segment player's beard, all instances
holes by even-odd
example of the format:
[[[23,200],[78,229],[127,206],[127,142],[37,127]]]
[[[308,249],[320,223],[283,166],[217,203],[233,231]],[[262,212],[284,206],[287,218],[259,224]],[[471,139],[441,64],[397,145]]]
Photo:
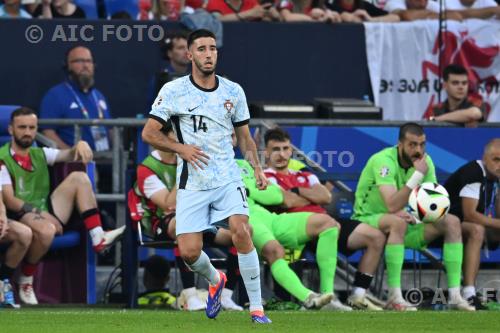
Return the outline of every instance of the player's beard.
[[[212,75],[215,71],[216,66],[216,62],[213,63],[213,65],[212,69],[208,70],[203,68],[203,64],[199,61],[200,60],[194,59],[195,64],[198,69],[204,76],[208,76]]]
[[[404,149],[402,149],[402,157],[403,161],[411,167],[412,165],[413,167],[413,163],[412,156],[406,153]],[[415,154],[413,157],[414,158],[420,158],[423,157],[419,154]]]
[[[16,144],[17,145],[24,149],[28,148],[32,146],[34,140],[29,137],[24,137],[18,138],[18,137],[14,135],[13,137]]]
[[[72,81],[76,82],[80,88],[80,89],[85,90],[91,88],[94,84],[94,76],[91,74],[78,74],[70,70],[69,75]]]

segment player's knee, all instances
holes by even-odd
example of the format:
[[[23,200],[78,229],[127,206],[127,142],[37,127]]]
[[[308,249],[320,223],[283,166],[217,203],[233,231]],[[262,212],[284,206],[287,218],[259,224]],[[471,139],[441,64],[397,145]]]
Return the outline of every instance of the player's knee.
[[[232,231],[232,233],[233,239],[235,238],[237,242],[239,242],[247,240],[251,238],[251,234],[249,226],[247,223],[240,223],[242,224],[238,224]]]
[[[33,234],[31,229],[27,226],[21,225],[21,228],[17,231],[18,237],[18,242],[20,246],[24,249],[30,248],[29,247],[33,238]]]
[[[471,224],[468,231],[468,240],[471,241],[482,244],[484,240],[485,232],[485,228],[481,225],[475,224]]]
[[[371,247],[374,248],[379,249],[383,249],[385,245],[386,241],[386,236],[382,232],[378,230],[374,230],[374,232],[373,233],[369,235],[369,242]]]
[[[267,244],[266,245],[262,250],[262,254],[268,263],[271,264],[275,262],[275,261],[279,259],[284,258],[285,254],[285,251],[283,247],[277,241],[275,242],[271,242]]]
[[[336,220],[328,215],[324,214],[318,226],[318,234],[326,230],[333,228],[338,228],[340,232],[341,225],[340,227],[340,225]]]
[[[401,218],[398,217],[394,219],[394,220],[391,224],[390,232],[393,233],[401,235],[404,235],[406,232],[408,225],[406,221],[405,221]]]
[[[56,232],[56,228],[53,224],[49,223],[44,223],[32,229],[34,238],[35,239],[41,244],[45,245],[46,246],[50,246],[55,236]]]
[[[200,256],[201,252],[201,246],[187,245],[179,245],[179,250],[181,258],[187,263],[190,264],[194,263]]]
[[[459,234],[461,234],[461,227],[460,220],[455,216],[450,214],[445,217],[440,223],[444,223],[443,224],[448,233]]]
[[[88,176],[85,172],[81,171],[72,171],[68,176],[69,181],[70,181],[75,184],[80,185],[86,184],[90,184],[90,180]]]

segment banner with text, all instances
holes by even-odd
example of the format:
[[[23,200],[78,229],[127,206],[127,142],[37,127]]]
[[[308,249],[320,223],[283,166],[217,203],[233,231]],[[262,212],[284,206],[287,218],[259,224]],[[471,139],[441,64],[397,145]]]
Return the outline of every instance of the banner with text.
[[[500,70],[500,22],[495,20],[470,20],[461,22],[448,21],[446,32],[441,33],[441,43],[439,40],[438,21],[434,20],[419,21],[404,23],[365,23],[366,48],[370,78],[376,104],[384,108],[384,120],[419,120],[427,116],[431,106],[438,103],[438,94],[441,87],[439,79],[439,53],[441,53],[442,67],[452,63],[464,66],[468,71],[471,90],[481,96],[486,106],[487,122],[500,122],[500,94],[499,90]],[[441,102],[447,98],[444,89],[441,93]]]

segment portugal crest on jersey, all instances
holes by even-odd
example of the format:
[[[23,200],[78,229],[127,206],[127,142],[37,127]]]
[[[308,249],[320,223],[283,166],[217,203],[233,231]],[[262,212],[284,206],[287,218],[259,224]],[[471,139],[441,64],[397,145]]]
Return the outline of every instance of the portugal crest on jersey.
[[[224,104],[224,108],[228,111],[226,112],[230,113],[234,106],[232,102],[228,99],[227,98]]]

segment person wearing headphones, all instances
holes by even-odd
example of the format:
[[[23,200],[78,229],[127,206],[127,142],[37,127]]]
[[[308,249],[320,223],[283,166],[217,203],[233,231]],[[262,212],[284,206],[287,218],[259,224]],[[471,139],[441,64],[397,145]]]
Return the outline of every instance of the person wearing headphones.
[[[43,98],[40,107],[40,119],[107,119],[111,118],[108,104],[104,96],[94,85],[95,64],[90,50],[83,46],[74,46],[67,51],[63,68],[66,74],[66,80],[50,89]],[[82,126],[81,131],[81,139],[87,142],[93,151],[105,151],[110,149],[110,140],[107,128],[103,126]],[[73,126],[46,125],[41,127],[43,134],[56,143],[58,149],[69,149],[75,144],[75,134]]]

